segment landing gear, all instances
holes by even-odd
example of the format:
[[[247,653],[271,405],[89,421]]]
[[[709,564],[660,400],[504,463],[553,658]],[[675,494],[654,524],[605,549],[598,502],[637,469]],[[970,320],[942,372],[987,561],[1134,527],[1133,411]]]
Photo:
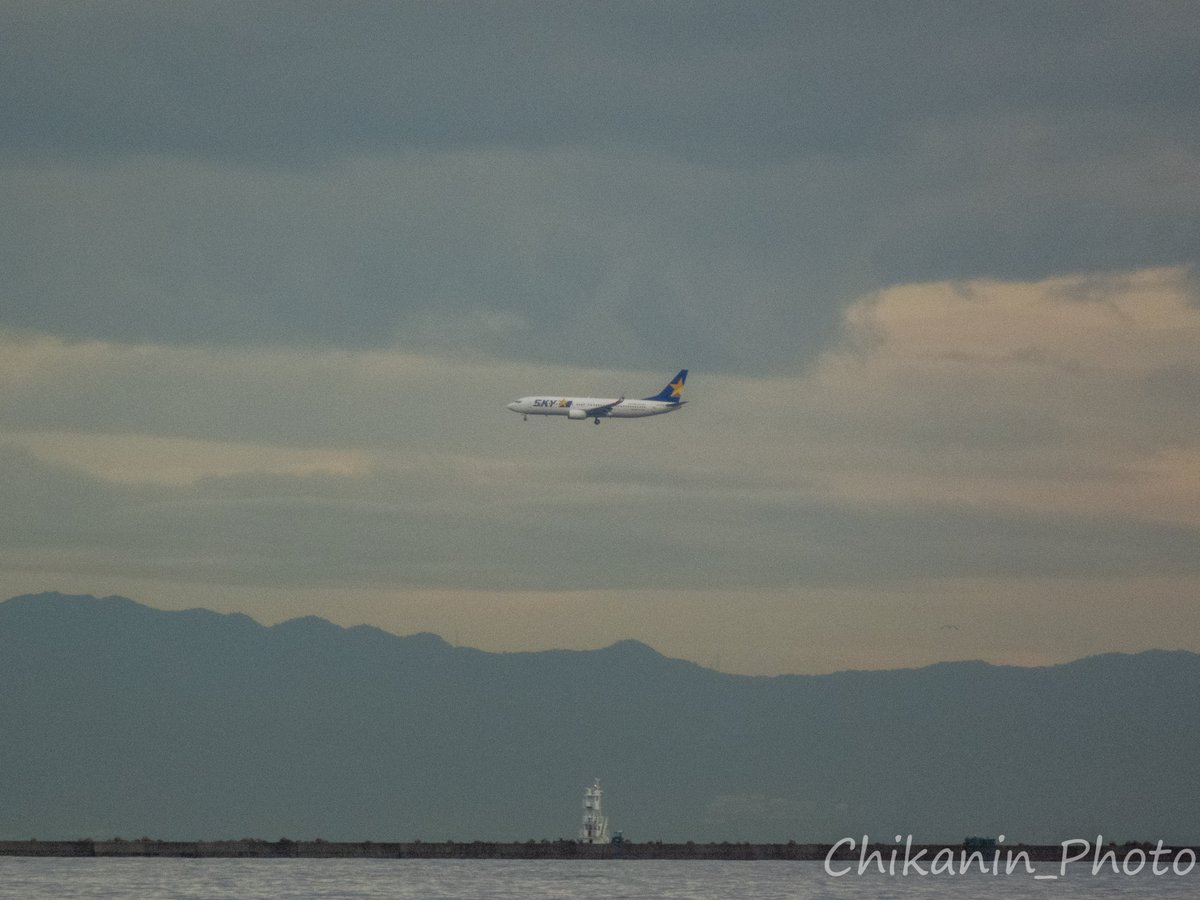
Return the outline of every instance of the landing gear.
[[[594,424],[599,425],[600,423],[600,417],[599,419],[598,417],[594,419]]]

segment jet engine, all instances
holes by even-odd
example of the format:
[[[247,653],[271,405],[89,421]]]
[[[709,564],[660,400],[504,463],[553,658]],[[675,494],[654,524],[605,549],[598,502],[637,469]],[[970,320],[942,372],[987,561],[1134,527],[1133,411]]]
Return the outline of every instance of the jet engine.
[[[581,408],[572,408],[567,411],[567,419],[576,420],[582,420],[586,419],[590,416],[587,411]]]

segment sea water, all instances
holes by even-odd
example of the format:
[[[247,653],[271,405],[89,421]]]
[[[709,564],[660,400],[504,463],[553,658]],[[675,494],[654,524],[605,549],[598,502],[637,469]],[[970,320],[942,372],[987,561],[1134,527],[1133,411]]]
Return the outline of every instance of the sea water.
[[[394,900],[437,898],[477,898],[489,900],[555,898],[688,898],[720,900],[739,898],[788,898],[794,900],[833,898],[907,898],[937,900],[969,896],[975,898],[1195,898],[1200,890],[1200,875],[1154,874],[1148,869],[1136,875],[1095,872],[1086,864],[1059,877],[1056,863],[1037,864],[1041,880],[1021,869],[1010,875],[996,874],[880,875],[877,871],[832,875],[822,862],[609,860],[603,861],[529,860],[204,859],[0,858],[0,897],[27,900],[65,900],[69,898],[152,898],[160,900],[319,898],[388,898]]]

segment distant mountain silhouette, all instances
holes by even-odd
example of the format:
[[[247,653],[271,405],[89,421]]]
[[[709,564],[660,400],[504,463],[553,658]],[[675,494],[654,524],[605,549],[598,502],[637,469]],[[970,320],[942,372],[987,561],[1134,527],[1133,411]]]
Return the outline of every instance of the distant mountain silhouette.
[[[332,840],[515,840],[575,837],[583,787],[601,777],[611,826],[635,840],[830,841],[866,833],[883,842],[911,832],[917,841],[958,840],[968,834],[1006,834],[1009,841],[1055,842],[1072,837],[1196,841],[1196,761],[1200,738],[1200,656],[1182,651],[1111,654],[1046,668],[999,667],[980,662],[944,663],[917,670],[749,678],[710,671],[627,640],[602,650],[496,654],[452,646],[432,634],[399,637],[365,626],[345,629],[311,616],[267,628],[242,615],[159,611],[125,599],[40,594],[0,602],[0,838],[324,838]]]

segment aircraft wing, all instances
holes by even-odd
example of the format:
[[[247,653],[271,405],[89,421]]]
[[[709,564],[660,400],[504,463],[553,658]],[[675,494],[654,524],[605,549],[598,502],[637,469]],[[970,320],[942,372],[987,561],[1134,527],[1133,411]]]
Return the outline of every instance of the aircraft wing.
[[[606,416],[618,405],[626,398],[623,397],[610,403],[585,409],[585,411],[589,417],[594,416]]]

